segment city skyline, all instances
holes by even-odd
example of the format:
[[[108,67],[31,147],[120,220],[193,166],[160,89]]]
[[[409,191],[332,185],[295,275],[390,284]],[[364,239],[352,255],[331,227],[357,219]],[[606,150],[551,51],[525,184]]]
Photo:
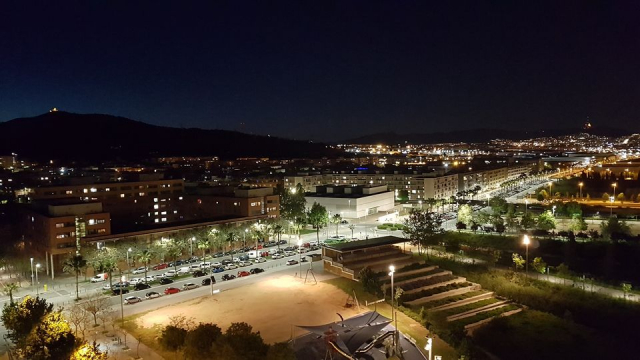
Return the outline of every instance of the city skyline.
[[[0,43],[5,55],[0,73],[0,121],[38,115],[54,107],[70,112],[112,114],[163,126],[229,129],[256,134],[326,141],[336,141],[379,132],[428,133],[479,128],[523,129],[579,127],[588,117],[598,124],[621,128],[631,128],[636,119],[638,43],[639,26],[632,17],[635,4],[582,3],[578,5],[543,3],[522,5],[434,4],[405,3],[376,5],[354,2],[346,4],[249,4],[184,5],[179,8],[138,4],[122,9],[112,5],[46,5],[30,9],[22,3],[9,9],[14,16],[1,25],[4,36]]]

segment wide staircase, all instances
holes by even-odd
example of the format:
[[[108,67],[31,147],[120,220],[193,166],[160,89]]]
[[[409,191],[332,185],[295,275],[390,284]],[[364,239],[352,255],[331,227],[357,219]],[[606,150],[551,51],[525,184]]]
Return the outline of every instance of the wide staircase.
[[[341,262],[343,268],[353,271],[357,275],[363,268],[368,267],[372,269],[375,272],[385,271],[392,264],[397,267],[402,267],[415,262],[411,253],[406,253],[397,246],[390,245],[375,249],[375,251],[370,250],[365,253],[356,254],[344,257]]]
[[[496,297],[494,293],[483,290],[479,284],[469,282],[466,278],[456,276],[450,271],[433,266],[414,264],[405,268],[401,268],[394,273],[394,287],[402,289],[401,303],[417,311],[429,311],[445,321],[457,326],[461,326],[469,333],[479,326],[483,325],[495,317],[508,316],[522,311],[522,307],[506,299]],[[391,276],[382,276],[378,278],[382,283],[383,292],[389,294],[391,286]]]

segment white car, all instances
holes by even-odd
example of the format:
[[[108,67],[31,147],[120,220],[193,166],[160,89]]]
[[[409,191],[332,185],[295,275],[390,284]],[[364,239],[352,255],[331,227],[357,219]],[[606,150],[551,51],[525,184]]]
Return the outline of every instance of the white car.
[[[162,274],[162,276],[166,278],[171,277],[175,277],[177,274],[175,270],[168,270],[168,271]]]
[[[203,262],[199,264],[202,269],[206,269],[211,268],[212,265],[211,262]]]
[[[198,287],[199,286],[193,283],[187,283],[183,285],[182,290],[189,290],[194,289]]]
[[[254,261],[256,262],[254,263],[261,263],[266,262],[266,259],[261,257],[260,258],[256,258]]]
[[[233,256],[232,261],[237,263],[237,262],[241,261],[239,257],[234,257]]]
[[[137,285],[135,284],[142,283],[144,280],[142,278],[133,278],[128,281],[133,285]]]
[[[148,268],[143,266],[133,270],[132,273],[135,274],[142,274],[146,271],[148,271]]]
[[[156,279],[154,275],[148,275],[145,280],[145,282],[151,282],[155,280]]]
[[[162,295],[157,292],[153,291],[152,292],[148,292],[145,296],[146,299],[152,299],[157,298],[161,296]]]
[[[302,247],[298,249],[298,252],[302,254],[303,253],[305,253],[309,251],[307,250],[309,249]]]
[[[272,259],[279,259],[284,258],[284,255],[280,254],[274,254],[273,256],[272,254]]]
[[[107,283],[108,284],[106,284],[101,288],[104,290],[111,290],[111,285]]]
[[[136,296],[130,296],[124,299],[124,304],[126,305],[130,304],[134,304],[142,301],[142,299]]]
[[[251,265],[251,262],[245,261],[240,261],[236,264],[240,267],[248,266]]]
[[[212,262],[211,265],[211,267],[220,267],[223,265],[219,262]]]
[[[285,256],[291,256],[296,255],[296,252],[290,251],[285,251]]]
[[[92,283],[103,282],[101,281],[106,281],[108,277],[108,274],[104,273],[100,274],[98,274],[91,278],[90,282]]]
[[[224,268],[226,270],[230,270],[239,268],[238,267],[238,266],[234,264],[227,264]]]
[[[189,274],[190,272],[190,268],[188,267],[182,267],[178,270],[177,275],[182,275]]]

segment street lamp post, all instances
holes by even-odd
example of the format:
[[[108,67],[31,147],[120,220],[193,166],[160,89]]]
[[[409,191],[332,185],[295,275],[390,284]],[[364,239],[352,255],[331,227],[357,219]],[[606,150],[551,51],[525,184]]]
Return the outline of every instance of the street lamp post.
[[[612,183],[612,185],[611,185],[613,188],[613,199],[615,200],[613,200],[615,203],[616,191],[617,183]]]
[[[582,183],[584,182],[581,182],[577,185],[579,185],[580,192],[579,195],[581,201],[582,199],[582,188],[584,184]]]
[[[612,212],[613,208],[614,204],[613,206],[614,201],[614,197],[612,197],[614,196],[610,197],[610,204],[611,202],[610,211],[610,217],[612,217]]]
[[[34,273],[33,264],[34,258],[30,258],[31,274],[31,283],[32,287],[34,283]]]
[[[523,244],[525,245],[526,249],[526,256],[525,271],[528,276],[528,249],[530,242],[529,236],[525,234],[523,238]]]
[[[36,265],[36,270],[35,274],[36,282],[35,281],[36,287],[36,294],[38,298],[39,292],[39,286],[38,275],[38,271],[41,265],[39,263],[37,264]]]
[[[529,202],[527,198],[525,201],[525,215],[527,214],[528,204]]]
[[[425,351],[426,349],[429,353],[429,358],[427,359],[431,360],[432,358],[432,352],[433,340],[431,337],[427,337],[427,343],[425,346]]]
[[[190,255],[192,259],[193,257],[193,242],[195,241],[195,237],[191,237],[193,238],[190,238]]]
[[[394,297],[394,278],[395,266],[391,265],[389,267],[390,273],[389,271],[389,275],[391,278],[391,295],[392,315],[392,320],[393,322],[395,318]],[[397,327],[397,323],[396,321],[396,325],[393,344],[394,346],[394,350],[397,350],[397,331],[398,331]]]
[[[301,255],[302,255],[301,251],[302,241],[300,240],[298,240],[298,244],[299,260],[299,274],[301,279],[302,277],[302,266]]]
[[[549,197],[551,200],[552,196],[552,184],[554,183],[550,182],[549,183]]]
[[[126,253],[127,261],[127,265],[129,272],[131,271],[130,268],[129,253],[132,252],[132,248],[128,248],[127,252]]]

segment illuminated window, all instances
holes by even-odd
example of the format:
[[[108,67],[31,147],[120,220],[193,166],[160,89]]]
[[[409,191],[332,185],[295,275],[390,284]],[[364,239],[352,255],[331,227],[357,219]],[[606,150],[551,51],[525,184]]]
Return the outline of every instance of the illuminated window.
[[[83,193],[88,193],[88,189],[84,188],[86,189],[83,189]]]
[[[154,198],[154,202],[158,202],[158,198]],[[156,204],[156,206],[157,206],[157,205]]]
[[[55,226],[57,228],[62,228],[64,227],[64,223],[56,223]]]
[[[154,221],[156,223],[160,222],[158,221],[160,220],[156,218]]]
[[[158,209],[159,207],[158,203],[157,205],[156,203],[154,206],[154,209]]]
[[[95,225],[96,221],[95,223],[95,219],[89,219],[88,222],[89,225]]]
[[[120,197],[123,198],[125,197],[125,194],[120,194]]]
[[[162,222],[166,222],[168,220],[166,218],[162,218],[161,220]]]
[[[93,193],[97,192],[97,189],[96,188],[92,188],[89,190]]]
[[[65,194],[73,194],[73,191],[72,190],[69,190],[65,191]]]

